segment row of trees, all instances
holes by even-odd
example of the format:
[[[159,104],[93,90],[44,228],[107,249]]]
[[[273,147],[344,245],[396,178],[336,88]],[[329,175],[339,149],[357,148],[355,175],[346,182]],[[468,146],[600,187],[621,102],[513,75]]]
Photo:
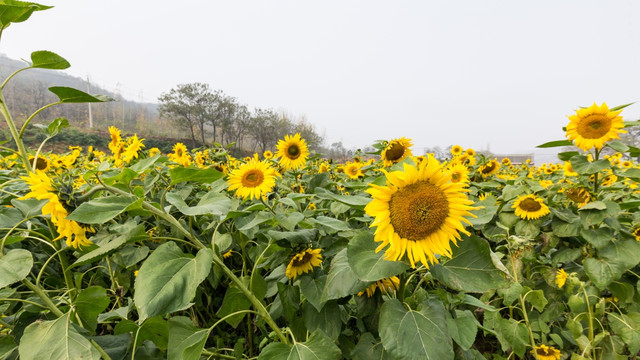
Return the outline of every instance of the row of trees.
[[[169,120],[176,126],[186,130],[190,135],[193,147],[217,143],[224,145],[232,144],[239,149],[255,151],[263,151],[274,148],[278,140],[289,134],[299,132],[312,149],[317,149],[322,143],[323,137],[316,132],[313,125],[307,122],[304,117],[294,120],[291,116],[268,109],[256,108],[252,111],[245,105],[239,103],[237,98],[227,95],[222,90],[211,90],[208,84],[196,82],[188,84],[182,84],[161,95],[158,99],[160,103],[159,109],[160,117]]]

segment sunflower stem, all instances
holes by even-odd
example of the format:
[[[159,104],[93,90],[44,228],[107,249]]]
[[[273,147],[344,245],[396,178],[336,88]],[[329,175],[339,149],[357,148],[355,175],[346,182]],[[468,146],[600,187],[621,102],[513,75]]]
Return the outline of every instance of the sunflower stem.
[[[536,351],[536,347],[535,340],[530,324],[524,298],[520,293],[519,298],[520,305],[528,332],[529,336],[530,345],[532,346],[532,353],[535,359],[540,360]],[[517,271],[515,265],[515,257],[510,251],[510,259],[513,275],[514,281],[519,283]]]
[[[23,142],[19,134],[14,121],[5,101],[4,95],[0,91],[0,111],[5,119],[16,144],[19,153],[22,158],[24,168],[29,172],[33,172],[31,165],[29,161],[27,152]]]
[[[407,280],[406,272],[402,272],[404,273],[400,274],[398,292],[398,299],[400,302],[404,302],[405,296],[405,292]]]

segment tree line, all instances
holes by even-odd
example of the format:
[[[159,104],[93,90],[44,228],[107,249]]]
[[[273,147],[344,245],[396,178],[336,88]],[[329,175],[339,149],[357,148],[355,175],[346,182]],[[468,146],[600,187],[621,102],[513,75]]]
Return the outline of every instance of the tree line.
[[[277,142],[287,134],[300,133],[312,149],[318,149],[322,144],[323,138],[307,120],[303,117],[296,119],[289,115],[269,109],[255,108],[251,111],[248,106],[239,102],[237,98],[226,94],[221,90],[212,90],[208,84],[196,82],[187,84],[180,84],[158,98],[160,104],[158,109],[161,118],[169,120],[176,126],[188,132],[193,146],[210,145],[218,143],[224,146],[230,145],[238,149],[263,152],[270,149],[274,149]]]

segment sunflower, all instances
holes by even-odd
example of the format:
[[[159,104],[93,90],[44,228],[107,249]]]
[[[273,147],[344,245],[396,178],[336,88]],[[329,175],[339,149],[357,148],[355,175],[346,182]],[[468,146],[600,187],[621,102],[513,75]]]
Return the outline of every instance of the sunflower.
[[[499,162],[495,159],[494,160],[490,160],[490,161],[481,166],[480,166],[478,170],[483,178],[489,177],[489,176],[498,172],[501,166]]]
[[[568,199],[578,204],[578,207],[581,207],[587,204],[591,199],[591,195],[587,189],[583,188],[571,188],[566,191],[566,195]]]
[[[412,154],[410,147],[413,146],[412,141],[413,140],[402,137],[402,138],[391,140],[381,154],[381,158],[384,167],[388,167],[394,164],[403,160]]]
[[[146,146],[141,142],[145,139],[138,139],[137,135],[135,134],[128,139],[127,145],[122,154],[123,160],[128,163],[133,159],[138,157],[138,152]]]
[[[186,147],[183,143],[179,142],[174,145],[173,149],[173,153],[167,154],[170,160],[183,166],[183,167],[187,167],[192,164],[192,159],[188,152]]]
[[[465,153],[469,156],[475,156],[476,153],[474,149],[470,148],[469,148],[465,150]]]
[[[370,227],[377,227],[374,241],[381,242],[376,251],[386,248],[385,259],[395,261],[400,260],[406,254],[413,268],[418,261],[427,266],[431,263],[437,263],[436,254],[451,256],[450,240],[456,243],[460,238],[459,232],[469,235],[461,222],[470,222],[463,216],[474,216],[468,211],[476,209],[470,206],[473,202],[468,199],[463,183],[452,183],[450,173],[442,171],[442,166],[435,158],[431,156],[417,167],[405,163],[403,171],[386,172],[386,186],[371,184],[367,192],[374,198],[365,206],[365,212],[375,218]]]
[[[279,163],[287,170],[297,169],[302,167],[306,162],[309,155],[309,151],[305,140],[301,138],[300,134],[296,133],[294,136],[286,135],[284,140],[278,140],[276,157],[280,158]]]
[[[565,176],[578,176],[578,173],[573,170],[572,165],[570,161],[565,161],[564,165],[563,166],[563,171]]]
[[[622,110],[610,111],[605,102],[600,107],[594,103],[591,107],[577,110],[575,115],[568,116],[570,122],[566,128],[566,136],[569,140],[573,140],[576,146],[584,150],[588,150],[594,147],[600,149],[604,146],[606,142],[612,139],[618,139],[620,133],[627,133],[622,129],[624,126],[623,119],[619,115]]]
[[[398,287],[400,282],[398,276],[393,276],[393,277],[380,280],[374,283],[368,287],[363,291],[358,292],[357,296],[363,296],[366,291],[367,297],[373,297],[377,289],[383,294],[395,293]]]
[[[273,158],[274,155],[271,151],[267,150],[268,151],[264,151],[263,156],[265,159],[269,159]]]
[[[357,180],[360,176],[364,176],[364,175],[361,169],[361,164],[356,162],[347,162],[344,167],[343,170],[346,175],[351,179]]]
[[[550,213],[549,208],[544,204],[543,199],[539,198],[532,194],[527,195],[519,196],[511,208],[515,209],[515,215],[516,215],[525,220],[529,220],[536,219],[540,218]]]
[[[122,140],[120,130],[113,126],[110,126],[108,129],[110,134],[111,140],[109,144],[108,145],[109,148],[114,154],[119,144]]]
[[[508,158],[503,158],[501,161],[502,164],[506,166],[512,165],[511,164],[511,160]]]
[[[618,177],[617,176],[613,174],[609,174],[602,179],[602,181],[601,185],[604,186],[610,186],[615,183],[618,179]]]
[[[469,172],[468,168],[462,164],[457,162],[453,162],[447,167],[447,171],[449,171],[451,175],[451,181],[457,183],[468,184],[469,180],[468,176]]]
[[[562,356],[561,352],[553,347],[549,347],[543,344],[535,347],[535,350],[531,350],[531,354],[535,356],[540,360],[560,360]]]
[[[34,165],[34,161],[35,157],[31,157],[30,156],[29,161],[32,165],[34,169],[40,171],[45,172],[50,169],[50,164],[48,160],[45,158],[39,156]]]
[[[329,172],[331,168],[329,164],[325,162],[323,162],[316,168],[318,169],[318,173],[322,173]]]
[[[556,274],[555,281],[555,282],[558,287],[558,288],[562,288],[565,284],[568,277],[568,275],[565,271],[564,269],[559,269]]]
[[[158,154],[161,154],[161,150],[156,147],[152,147],[154,148],[149,149],[149,157],[152,157]]]
[[[321,249],[312,249],[308,248],[301,252],[294,255],[291,259],[289,263],[286,268],[286,276],[291,279],[295,279],[297,276],[310,271],[315,267],[320,266],[322,260]]]
[[[632,232],[632,233],[637,241],[640,241],[640,226],[636,227]]]
[[[275,186],[275,178],[280,175],[269,164],[254,159],[252,159],[231,172],[228,180],[229,186],[229,190],[236,190],[236,195],[245,199],[250,198],[258,199],[270,192]]]
[[[463,152],[463,148],[459,145],[453,145],[450,151],[453,156],[457,156],[461,154]]]
[[[627,169],[631,168],[633,164],[631,161],[627,160],[623,161],[622,161],[620,165],[621,165],[622,168]]]

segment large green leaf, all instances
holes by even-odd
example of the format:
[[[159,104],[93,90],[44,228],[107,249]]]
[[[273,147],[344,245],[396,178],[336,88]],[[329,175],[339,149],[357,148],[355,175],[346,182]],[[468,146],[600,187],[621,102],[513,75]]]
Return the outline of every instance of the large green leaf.
[[[355,294],[363,290],[367,287],[368,283],[361,281],[350,267],[348,262],[347,253],[347,249],[346,248],[337,253],[331,264],[324,289],[321,298],[324,301],[341,298],[350,295]]]
[[[447,324],[449,332],[452,338],[462,349],[469,350],[475,341],[478,325],[477,321],[474,315],[468,310],[460,311],[462,310],[455,310],[456,317],[447,316]]]
[[[101,95],[91,95],[76,89],[68,87],[50,87],[49,90],[53,93],[59,98],[59,102],[64,103],[85,103],[102,102],[106,102],[113,101],[113,99],[107,96]]]
[[[99,286],[92,286],[81,291],[74,301],[77,315],[80,317],[84,328],[94,333],[98,323],[97,319],[99,314],[100,314],[109,306],[110,301],[106,294],[106,290]]]
[[[196,168],[191,168],[175,167],[177,168],[170,169],[169,172],[171,179],[171,184],[176,184],[189,181],[200,183],[210,183],[220,179],[223,175],[222,173],[213,168],[202,169]]]
[[[593,174],[595,173],[611,167],[610,161],[604,159],[591,162],[583,155],[579,155],[577,156],[573,156],[570,160],[572,167],[574,171],[580,174]]]
[[[468,292],[484,292],[507,286],[509,285],[506,274],[495,266],[491,257],[491,251],[489,245],[485,240],[473,235],[471,236],[463,236],[462,241],[458,242],[459,247],[453,247],[452,258],[444,264],[437,264],[431,267],[431,272],[435,279],[456,290]]]
[[[26,278],[30,271],[33,265],[33,258],[31,254],[28,250],[20,249],[14,249],[7,252],[4,256],[0,257],[0,275],[0,289]]]
[[[325,287],[327,278],[326,274],[316,278],[309,276],[303,276],[299,277],[298,283],[302,294],[306,299],[310,303],[316,308],[316,310],[320,311],[324,305],[326,301],[322,301],[322,292]]]
[[[92,346],[90,342],[85,336],[81,334],[82,329],[70,321],[68,312],[62,316],[55,320],[50,321],[34,322],[25,329],[19,345],[19,352],[21,360],[63,360],[92,359],[99,360],[101,357],[97,349]]]
[[[321,330],[333,340],[337,340],[341,332],[342,327],[341,312],[338,304],[336,300],[327,302],[323,308],[318,312],[312,305],[308,304],[304,305],[303,316],[305,325],[308,331],[314,332],[317,328]]]
[[[136,225],[122,235],[110,234],[104,237],[105,240],[99,243],[96,241],[93,242],[99,247],[81,256],[72,266],[73,267],[79,266],[96,260],[111,253],[136,237],[140,235],[145,234],[144,225],[139,225],[131,224]],[[101,235],[98,234],[93,239]]]
[[[377,245],[371,232],[367,231],[362,231],[352,238],[349,243],[347,252],[349,264],[351,268],[361,281],[376,281],[398,275],[409,268],[408,264],[398,261],[389,261],[384,259],[384,251],[376,252]]]
[[[538,148],[548,148],[555,147],[568,146],[572,146],[573,144],[571,141],[567,140],[555,140],[557,141],[552,141],[536,146]]]
[[[312,220],[326,230],[328,234],[333,234],[339,231],[347,231],[351,230],[347,222],[333,218],[325,216],[319,216]]]
[[[135,283],[134,301],[138,310],[140,321],[152,316],[161,315],[176,311],[183,310],[191,306],[198,286],[204,280],[211,270],[213,257],[211,250],[207,248],[199,250],[195,258],[191,255],[183,253],[179,247],[173,242],[168,242],[158,247],[147,259],[142,265],[136,278]]]
[[[216,191],[210,191],[201,198],[197,205],[192,207],[188,206],[178,192],[171,192],[166,195],[166,200],[173,205],[182,213],[189,216],[203,215],[208,214],[219,216],[226,216],[226,215],[231,207],[231,200],[225,195]]]
[[[627,314],[609,314],[607,317],[615,334],[619,335],[626,344],[631,354],[637,354],[640,349],[640,314],[634,312]]]
[[[67,216],[67,219],[87,224],[102,224],[112,219],[125,211],[141,207],[142,200],[132,196],[109,196],[105,197],[102,197],[83,203]]]
[[[137,337],[137,347],[144,343],[145,340],[151,340],[159,349],[166,350],[168,346],[168,341],[169,333],[168,322],[159,316],[146,319],[140,326],[131,320],[125,320],[121,321],[115,326],[114,333],[116,335],[130,333],[134,339]]]
[[[127,353],[129,347],[132,341],[132,336],[128,333],[117,335],[105,335],[92,337],[93,340],[104,350],[106,354],[110,356],[112,360],[124,360]]]
[[[259,355],[258,360],[336,360],[341,359],[341,351],[328,336],[318,329],[311,334],[306,342],[296,342],[293,346],[281,343],[271,343],[264,348]]]
[[[190,318],[180,316],[171,318],[168,322],[169,326],[169,336],[167,356],[169,360],[199,360],[210,331],[210,329],[201,329],[195,326]]]
[[[494,316],[496,317],[494,329],[496,332],[497,337],[502,346],[503,351],[510,349],[519,356],[523,358],[529,340],[527,327],[523,322],[519,322],[513,319],[507,319],[501,318],[499,313],[496,312]]]
[[[31,57],[32,63],[32,67],[37,68],[50,69],[54,69],[58,70],[70,68],[69,62],[57,54],[50,51],[42,50],[32,52]]]
[[[376,340],[371,333],[364,333],[351,353],[351,355],[353,360],[370,360],[374,359],[385,360],[392,360],[389,354],[383,349],[381,342],[377,341]]]
[[[584,267],[585,271],[589,277],[599,289],[604,290],[611,282],[620,278],[625,271],[630,269],[640,263],[640,243],[632,239],[624,239],[610,243],[599,250],[597,258],[588,258],[584,260]]]
[[[445,315],[446,310],[440,301],[428,301],[423,303],[419,311],[409,310],[399,301],[395,299],[390,299],[383,304],[380,311],[379,331],[383,346],[395,359],[403,360],[430,359],[446,360],[454,358],[452,339],[448,333]]]
[[[36,3],[11,0],[5,0],[0,3],[0,27],[3,29],[7,28],[11,23],[17,23],[22,22],[28,19],[34,11],[40,11],[52,8],[52,6],[41,5]]]

